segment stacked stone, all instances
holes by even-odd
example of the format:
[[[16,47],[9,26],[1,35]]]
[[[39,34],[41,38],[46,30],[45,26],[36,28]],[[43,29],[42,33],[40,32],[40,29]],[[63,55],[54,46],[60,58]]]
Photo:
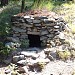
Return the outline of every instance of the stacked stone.
[[[12,26],[13,24],[12,29],[13,33],[13,37],[18,37],[20,41],[25,39],[28,40],[28,34],[37,35],[41,36],[40,37],[41,45],[44,45],[42,46],[47,45],[47,41],[52,39],[62,31],[65,29],[65,25],[66,25],[65,21],[60,17],[56,17],[55,15],[53,16],[49,15],[45,16],[44,15],[38,16],[33,15],[29,14],[30,15],[25,15],[21,16],[15,15],[13,16],[11,22],[12,20]]]

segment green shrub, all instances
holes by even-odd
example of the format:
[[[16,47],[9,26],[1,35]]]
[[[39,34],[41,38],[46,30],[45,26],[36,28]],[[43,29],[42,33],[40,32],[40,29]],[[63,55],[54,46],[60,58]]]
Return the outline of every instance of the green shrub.
[[[0,42],[0,56],[5,57],[3,56],[7,56],[10,51],[7,47],[6,48],[2,42]]]
[[[29,47],[29,40],[27,39],[23,39],[25,40],[21,41],[21,46],[22,48],[26,48]]]
[[[3,59],[7,57],[9,53],[13,50],[16,50],[14,48],[5,46],[3,42],[0,42],[0,56],[1,58],[0,59]]]

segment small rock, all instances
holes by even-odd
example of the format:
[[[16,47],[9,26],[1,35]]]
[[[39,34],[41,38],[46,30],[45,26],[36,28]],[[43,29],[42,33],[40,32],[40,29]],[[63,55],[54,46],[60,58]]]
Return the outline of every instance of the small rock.
[[[48,32],[47,30],[43,30],[42,32],[41,30],[41,35],[45,35],[49,33]]]
[[[22,53],[21,51],[21,54],[26,56],[29,57],[33,57],[37,58],[39,55],[35,53],[29,52],[27,52],[23,51]]]
[[[54,28],[59,28],[59,26],[54,26]]]
[[[25,19],[29,19],[31,17],[29,16],[24,16]]]
[[[14,37],[16,38],[12,37],[7,37],[7,40],[10,41],[15,42],[19,42],[19,38]]]
[[[27,67],[28,66],[23,66],[25,67],[19,67],[18,69],[19,71],[17,72],[22,73],[29,73]]]
[[[50,53],[47,57],[49,60],[54,61],[54,59],[52,55],[51,57]]]
[[[26,63],[26,60],[21,60],[17,62],[17,65],[26,65],[27,61]]]
[[[19,55],[20,60],[24,60],[25,59],[24,55]]]
[[[65,39],[65,36],[63,32],[60,32],[59,35],[56,36],[61,39]]]
[[[19,32],[26,32],[26,30],[16,27],[11,28],[14,30],[12,31]]]
[[[50,61],[50,60],[46,58],[47,59],[37,58],[36,61],[40,63],[43,63],[41,62],[45,63],[49,63]]]
[[[47,39],[47,37],[46,36],[42,36],[41,35],[40,40],[42,40],[42,41]]]
[[[33,20],[33,23],[36,24],[40,24],[41,21],[39,20]]]
[[[7,74],[11,72],[10,68],[9,70],[8,68],[6,71],[5,69],[5,74]]]
[[[13,56],[13,61],[14,63],[18,62],[20,58],[18,57],[20,56]]]

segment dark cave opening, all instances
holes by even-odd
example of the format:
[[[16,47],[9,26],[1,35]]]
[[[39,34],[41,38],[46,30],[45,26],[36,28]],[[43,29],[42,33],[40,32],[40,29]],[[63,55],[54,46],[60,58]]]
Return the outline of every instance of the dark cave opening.
[[[40,37],[41,36],[37,35],[28,34],[29,43],[29,47],[41,47],[41,44]]]

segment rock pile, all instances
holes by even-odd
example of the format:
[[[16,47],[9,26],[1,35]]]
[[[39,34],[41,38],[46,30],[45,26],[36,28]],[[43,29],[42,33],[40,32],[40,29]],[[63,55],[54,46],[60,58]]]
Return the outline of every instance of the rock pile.
[[[18,14],[13,16],[11,20],[12,24],[12,33],[14,38],[17,38],[21,41],[26,40],[25,44],[26,43],[28,46],[29,44],[28,34],[35,35],[39,35],[40,36],[41,46],[47,46],[45,45],[50,44],[50,42],[48,42],[56,36],[56,35],[60,34],[60,32],[64,31],[66,26],[66,22],[60,17],[55,14],[55,13],[47,11],[48,10],[41,10],[37,11],[33,11],[29,12],[31,11],[24,13]]]
[[[57,54],[59,54],[59,59],[64,59],[66,54],[66,56],[68,55],[69,57],[69,53],[68,51],[59,51],[59,53],[55,52],[60,48],[52,47],[54,48],[48,48],[42,49],[42,51],[37,48],[30,48],[25,51],[17,52],[15,56],[13,56],[12,62],[14,63],[9,63],[11,64],[7,67],[1,69],[0,67],[0,74],[3,75],[7,75],[5,74],[10,75],[57,75],[55,74],[60,75],[60,74],[63,75],[72,75],[73,71],[75,71],[75,66],[74,68],[75,62],[75,61],[67,60],[66,58],[65,62],[60,60],[57,60]],[[38,52],[36,52],[36,50],[40,51]],[[32,50],[36,49],[35,51]],[[27,51],[30,50],[32,51]],[[64,52],[64,54],[62,53]]]
[[[45,53],[45,50],[37,53],[34,51],[35,52],[30,51],[32,52],[28,51],[22,51],[18,54],[15,56],[13,56],[13,61],[12,59],[13,63],[17,64],[18,68],[17,67],[18,72],[22,74],[23,73],[30,74],[31,71],[31,73],[34,72],[41,72],[45,65],[49,63],[50,61],[50,59],[48,59]],[[52,59],[51,55],[50,58]],[[42,55],[41,56],[41,54],[42,54]]]

